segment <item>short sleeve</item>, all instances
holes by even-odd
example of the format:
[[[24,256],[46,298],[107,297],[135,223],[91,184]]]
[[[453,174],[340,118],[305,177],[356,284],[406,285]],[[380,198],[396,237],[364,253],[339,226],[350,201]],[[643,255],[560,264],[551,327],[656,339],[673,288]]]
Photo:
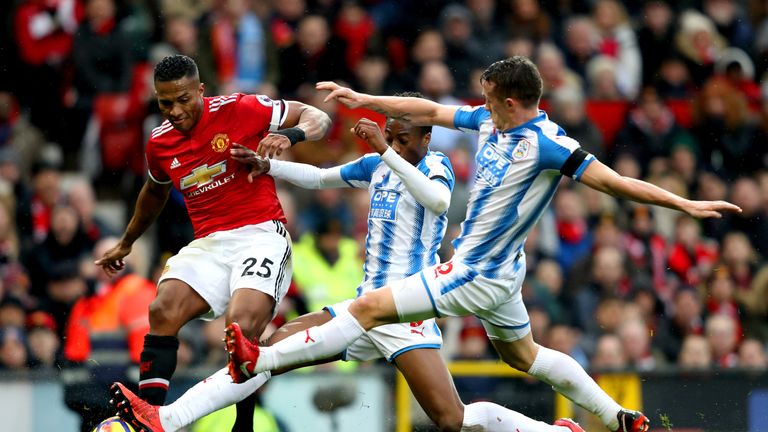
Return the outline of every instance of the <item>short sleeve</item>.
[[[341,176],[344,181],[352,187],[361,188],[367,188],[371,181],[373,172],[381,161],[379,154],[368,154],[356,160],[348,163],[341,166]]]
[[[567,162],[575,164],[572,178],[578,181],[583,173],[591,162],[595,160],[594,156],[582,150],[577,141],[567,136],[558,136],[551,138],[539,134],[539,161],[541,169],[549,169],[562,171]],[[572,157],[578,159],[571,159]]]
[[[158,162],[158,159],[153,155],[153,151],[154,146],[152,140],[150,140],[147,145],[147,149],[145,154],[145,158],[147,163],[149,177],[155,182],[161,184],[168,184],[172,182],[170,176],[163,170]]]
[[[486,110],[484,106],[480,105],[481,106],[463,106],[457,110],[454,116],[454,127],[465,132],[475,132],[479,131],[481,123],[490,117],[490,113]]]
[[[249,124],[259,132],[266,130],[271,132],[278,131],[287,117],[288,111],[288,104],[283,100],[273,100],[264,95],[243,95],[238,102],[238,107],[249,120]]]
[[[428,155],[420,166],[420,170],[430,179],[434,181],[438,181],[445,185],[452,192],[455,184],[455,175],[452,166],[448,157],[441,153],[436,152]]]

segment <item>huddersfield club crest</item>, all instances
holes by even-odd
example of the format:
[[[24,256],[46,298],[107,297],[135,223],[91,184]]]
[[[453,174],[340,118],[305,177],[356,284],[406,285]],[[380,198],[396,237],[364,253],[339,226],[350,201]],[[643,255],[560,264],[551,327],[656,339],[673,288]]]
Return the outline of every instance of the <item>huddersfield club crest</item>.
[[[230,140],[227,134],[220,134],[215,135],[212,140],[211,145],[213,150],[219,153],[226,151],[229,146]]]

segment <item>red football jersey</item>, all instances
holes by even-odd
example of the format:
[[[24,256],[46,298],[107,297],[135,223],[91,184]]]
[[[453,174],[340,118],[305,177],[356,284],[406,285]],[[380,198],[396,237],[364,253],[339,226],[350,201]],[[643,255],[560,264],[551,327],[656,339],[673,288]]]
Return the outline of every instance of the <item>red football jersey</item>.
[[[257,176],[252,183],[247,182],[250,167],[232,159],[229,152],[232,142],[256,149],[262,137],[278,129],[287,116],[287,106],[284,101],[274,101],[263,95],[246,95],[238,93],[232,95],[204,98],[203,114],[197,125],[187,134],[177,131],[167,120],[153,130],[147,145],[146,154],[150,178],[159,183],[171,183],[183,194],[196,238],[200,238],[217,231],[229,230],[270,220],[279,220],[285,223],[285,217],[277,196],[273,178],[267,175]]]

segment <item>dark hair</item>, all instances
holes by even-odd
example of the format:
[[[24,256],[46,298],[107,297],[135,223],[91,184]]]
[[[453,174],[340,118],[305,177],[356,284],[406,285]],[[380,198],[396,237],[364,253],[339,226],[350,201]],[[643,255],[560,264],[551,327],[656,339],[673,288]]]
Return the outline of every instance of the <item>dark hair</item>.
[[[543,86],[542,79],[537,68],[527,57],[521,56],[513,56],[513,57],[495,62],[485,70],[480,78],[481,82],[485,81],[494,84],[494,94],[501,99],[512,98],[521,102],[524,107],[529,108],[538,105],[540,99],[543,91]]]
[[[415,91],[411,91],[409,92],[403,92],[397,93],[393,96],[402,97],[411,97],[424,99],[428,99],[426,96],[419,92]],[[432,132],[432,125],[428,125],[424,126],[418,126],[423,136],[427,134]],[[395,119],[390,117],[391,118],[387,118],[387,121]]]
[[[184,55],[171,55],[164,58],[154,67],[154,80],[157,81],[165,82],[177,80],[186,77],[195,78],[199,77],[197,65],[193,59]]]

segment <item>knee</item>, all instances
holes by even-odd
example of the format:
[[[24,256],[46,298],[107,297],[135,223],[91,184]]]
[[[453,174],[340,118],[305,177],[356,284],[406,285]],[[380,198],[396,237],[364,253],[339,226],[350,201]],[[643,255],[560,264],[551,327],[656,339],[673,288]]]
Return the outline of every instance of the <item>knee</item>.
[[[525,346],[517,347],[518,349],[508,351],[503,353],[502,358],[505,363],[519,371],[526,372],[530,370],[536,358],[538,347],[535,345],[526,345]]]
[[[178,309],[174,303],[163,297],[158,296],[149,306],[149,316],[150,326],[154,333],[158,332],[162,334],[170,332],[175,335],[180,327],[184,324],[181,319],[178,313]],[[174,332],[173,328],[177,329]]]
[[[257,310],[252,310],[245,307],[230,307],[230,309],[227,313],[227,322],[237,322],[246,337],[252,340],[261,336],[271,319],[271,315],[263,313]]]
[[[348,310],[360,323],[366,329],[375,326],[383,315],[383,304],[376,292],[369,292],[358,298],[351,304]]]

